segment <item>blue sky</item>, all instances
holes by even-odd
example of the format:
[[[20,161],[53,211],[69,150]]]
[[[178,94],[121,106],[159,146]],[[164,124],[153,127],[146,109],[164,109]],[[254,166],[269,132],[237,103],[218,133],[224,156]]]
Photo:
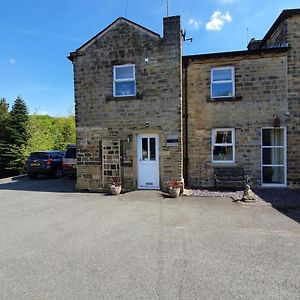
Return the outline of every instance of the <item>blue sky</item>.
[[[74,100],[72,63],[65,58],[73,51],[120,16],[125,16],[129,19],[161,34],[162,30],[162,19],[166,14],[166,0],[141,1],[136,0],[114,0],[109,1],[93,0],[1,0],[0,19],[0,97],[5,97],[11,105],[19,94],[26,102],[31,113],[49,114],[53,116],[64,116],[72,112]],[[184,55],[245,49],[247,44],[247,27],[249,37],[262,38],[272,24],[283,9],[300,7],[299,0],[193,0],[169,0],[169,15],[182,15],[182,28],[187,29],[187,37],[193,37],[193,42],[184,45]],[[127,14],[125,5],[128,1]]]

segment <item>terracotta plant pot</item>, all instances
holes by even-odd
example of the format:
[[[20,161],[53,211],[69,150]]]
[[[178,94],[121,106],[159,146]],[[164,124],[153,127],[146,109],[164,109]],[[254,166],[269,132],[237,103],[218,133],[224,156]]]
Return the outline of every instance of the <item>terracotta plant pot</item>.
[[[110,188],[112,196],[113,195],[119,195],[121,192],[122,187],[120,186],[111,185]]]
[[[180,194],[180,188],[173,188],[169,187],[169,195],[173,198],[178,198]]]

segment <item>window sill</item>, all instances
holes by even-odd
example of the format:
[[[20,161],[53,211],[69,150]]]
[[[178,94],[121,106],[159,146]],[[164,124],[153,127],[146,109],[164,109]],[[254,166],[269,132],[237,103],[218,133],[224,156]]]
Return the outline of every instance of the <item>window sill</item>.
[[[207,98],[207,102],[212,102],[216,103],[223,102],[227,102],[238,101],[242,100],[242,96],[235,96],[233,97],[226,97],[210,98],[212,97]]]
[[[205,165],[208,167],[236,167],[240,166],[240,164],[235,162],[207,162]]]
[[[122,96],[118,97],[110,96],[106,96],[105,100],[108,102],[109,101],[118,101],[135,100],[142,100],[143,98],[143,94],[141,93],[137,93],[136,95],[132,96]]]

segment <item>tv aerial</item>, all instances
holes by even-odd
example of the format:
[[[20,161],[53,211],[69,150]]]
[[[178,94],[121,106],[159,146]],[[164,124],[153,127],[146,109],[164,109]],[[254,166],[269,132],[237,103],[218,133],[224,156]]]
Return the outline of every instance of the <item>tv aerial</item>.
[[[188,42],[192,43],[193,39],[192,37],[188,38],[186,36],[186,29],[181,29],[181,35],[184,42]]]

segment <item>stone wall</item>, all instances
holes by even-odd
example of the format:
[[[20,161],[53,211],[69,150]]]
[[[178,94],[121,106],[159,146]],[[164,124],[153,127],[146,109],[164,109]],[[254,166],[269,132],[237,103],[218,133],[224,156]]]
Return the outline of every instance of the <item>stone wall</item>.
[[[288,54],[288,110],[289,114],[287,132],[288,154],[287,152],[288,178],[289,184],[293,186],[300,186],[300,15],[295,15],[287,19],[288,42],[290,47]]]
[[[158,134],[160,139],[160,180],[161,188],[172,176],[182,180],[182,160],[181,75],[181,51],[180,18],[175,17],[164,18],[164,34],[162,38],[158,35],[150,32],[122,18],[118,19],[114,24],[99,37],[73,54],[76,112],[76,121],[78,156],[78,174],[77,185],[78,189],[87,189],[100,190],[108,186],[108,174],[116,172],[110,169],[112,165],[119,166],[119,170],[125,189],[135,189],[137,185],[137,148],[136,141],[138,134],[147,132]],[[113,96],[113,65],[135,64],[136,84],[136,96],[119,98]],[[119,162],[115,157],[113,164],[109,160],[109,154],[103,154],[114,142],[119,144]],[[178,147],[167,147],[167,138],[170,134],[178,136]],[[98,158],[101,152],[104,158]],[[102,143],[102,150],[98,145]]]
[[[288,109],[286,76],[287,72],[287,63],[286,52],[281,53],[268,53],[243,56],[234,55],[230,57],[218,58],[209,58],[189,60],[187,70],[187,88],[187,92],[188,120],[188,181],[190,186],[213,186],[214,167],[221,166],[240,166],[244,168],[246,174],[251,175],[252,184],[257,185],[261,184],[261,127],[273,127],[274,114],[280,116],[282,126],[287,126],[288,119],[285,114]],[[211,136],[213,128],[235,128],[235,153],[235,163],[223,164],[211,162]],[[210,99],[210,72],[212,67],[235,66],[235,98],[226,101]]]

